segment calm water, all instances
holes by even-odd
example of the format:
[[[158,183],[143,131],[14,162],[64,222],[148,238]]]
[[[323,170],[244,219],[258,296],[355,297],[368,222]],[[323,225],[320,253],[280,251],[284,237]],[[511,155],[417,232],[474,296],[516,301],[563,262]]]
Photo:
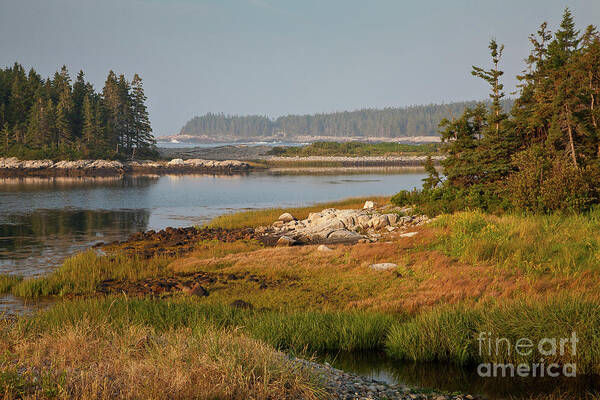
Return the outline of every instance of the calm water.
[[[600,378],[596,376],[591,376],[572,378],[510,378],[506,377],[488,378],[483,378],[478,375],[475,368],[464,368],[449,364],[401,362],[389,359],[385,354],[375,352],[365,353],[357,353],[344,353],[323,355],[318,358],[322,361],[328,362],[336,368],[393,384],[402,383],[412,387],[439,390],[451,393],[457,392],[478,395],[490,400],[519,399],[530,399],[533,395],[548,394],[560,392],[563,397],[576,398],[585,398],[586,393],[600,394]]]
[[[67,256],[97,243],[124,239],[133,232],[151,229],[162,229],[168,226],[179,227],[205,223],[217,215],[243,210],[270,207],[290,207],[357,196],[393,194],[402,189],[409,189],[421,185],[422,171],[410,171],[386,173],[382,172],[344,175],[294,175],[270,173],[252,173],[244,175],[183,175],[86,178],[20,178],[0,179],[0,273],[15,273],[23,275],[36,275],[47,273]]]

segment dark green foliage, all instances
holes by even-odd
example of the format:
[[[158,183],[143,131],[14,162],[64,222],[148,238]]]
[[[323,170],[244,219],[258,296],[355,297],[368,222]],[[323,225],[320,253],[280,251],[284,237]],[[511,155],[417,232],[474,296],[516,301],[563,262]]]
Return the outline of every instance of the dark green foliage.
[[[368,109],[347,112],[339,112],[326,114],[304,115],[288,115],[272,120],[264,116],[227,116],[223,114],[207,114],[203,116],[193,118],[181,129],[181,134],[200,135],[205,135],[210,138],[222,139],[227,138],[252,138],[268,136],[276,136],[282,138],[293,138],[299,136],[358,137],[377,137],[394,138],[424,136],[437,136],[437,126],[441,120],[462,113],[466,107],[475,106],[476,102],[457,102],[447,104],[414,106],[403,108]],[[512,105],[512,100],[504,100],[501,105],[508,110]]]
[[[62,159],[93,158],[115,158],[156,157],[155,143],[145,104],[145,98],[141,79],[136,73],[131,84],[122,75],[118,78],[111,70],[101,95],[96,93],[90,83],[85,81],[83,71],[79,72],[73,85],[67,69],[64,65],[52,78],[42,79],[33,69],[26,75],[22,66],[16,63],[13,67],[0,70],[0,134],[2,141],[0,148],[0,156],[13,156],[25,159],[43,158]]]
[[[436,169],[431,156],[428,156],[424,164],[425,170],[429,175],[423,179],[424,184],[423,185],[423,190],[432,190],[440,184],[441,179],[437,170]]]
[[[571,13],[566,9],[559,29],[552,35],[544,22],[536,34],[529,37],[533,48],[527,60],[527,70],[519,77],[519,95],[509,116],[504,113],[500,102],[504,95],[499,78],[503,75],[499,68],[503,47],[492,40],[489,46],[493,66],[488,70],[473,66],[473,75],[481,78],[491,86],[491,106],[480,105],[466,109],[459,118],[441,122],[442,151],[447,157],[443,162],[445,181],[434,187],[428,179],[422,192],[400,193],[392,199],[398,204],[420,201],[423,207],[433,212],[453,211],[457,209],[476,208],[487,210],[503,210],[509,208],[533,212],[584,211],[600,200],[600,136],[598,102],[600,95],[600,38],[594,26],[589,26],[583,35],[576,30]]]

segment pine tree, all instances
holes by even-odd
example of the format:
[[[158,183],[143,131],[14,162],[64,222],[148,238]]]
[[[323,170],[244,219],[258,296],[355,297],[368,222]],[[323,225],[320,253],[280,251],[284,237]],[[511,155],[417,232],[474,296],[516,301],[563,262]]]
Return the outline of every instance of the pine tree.
[[[85,81],[85,76],[83,72],[84,71],[80,71],[77,76],[75,83],[73,85],[73,96],[72,94],[73,101],[72,124],[73,132],[75,137],[80,138],[82,137],[84,113],[84,100],[88,95],[88,85]]]
[[[8,122],[5,122],[3,126],[2,132],[2,136],[4,144],[4,151],[5,155],[8,155],[9,146],[12,144],[11,136]]]
[[[11,91],[9,101],[9,120],[12,121],[12,128],[15,140],[18,144],[23,141],[23,136],[25,129],[27,111],[25,97],[25,82],[26,78],[23,69],[20,65],[15,64],[12,71],[12,80]]]
[[[121,102],[117,80],[115,73],[111,70],[108,75],[102,92],[102,104],[103,110],[106,116],[106,124],[105,128],[106,144],[115,150],[115,153],[119,153],[121,141],[120,132],[122,131]]]
[[[73,128],[71,118],[73,111],[73,102],[71,93],[69,89],[65,88],[61,94],[56,109],[56,125],[58,136],[58,147],[64,147],[73,143],[74,139],[73,132]]]
[[[139,155],[152,151],[156,142],[152,134],[152,130],[147,109],[145,103],[147,99],[144,93],[142,81],[138,74],[135,74],[131,83],[132,90],[131,92],[130,103],[132,108],[133,126],[134,146],[132,154],[132,159],[135,155],[136,150]]]
[[[479,161],[482,168],[480,172],[480,181],[483,183],[488,183],[496,181],[508,175],[512,168],[511,163],[511,156],[515,153],[516,141],[514,135],[514,131],[508,129],[504,124],[508,117],[503,111],[501,101],[504,96],[503,85],[499,80],[503,73],[499,68],[499,64],[502,56],[504,45],[498,45],[496,41],[491,39],[489,46],[492,63],[492,67],[488,70],[479,67],[473,66],[472,75],[480,78],[487,82],[491,89],[490,97],[492,101],[489,112],[486,117],[487,121],[487,125],[482,132],[483,137],[479,151]]]
[[[575,29],[575,24],[569,8],[565,8],[559,30],[556,31],[554,40],[549,45],[548,50],[550,61],[553,68],[559,68],[565,64],[571,55],[577,48],[581,40],[579,37],[579,31]]]
[[[440,132],[442,140],[444,143],[443,150],[447,158],[442,161],[444,172],[450,185],[458,187],[467,187],[476,184],[480,181],[482,170],[480,156],[478,152],[483,131],[486,126],[487,109],[483,103],[473,108],[467,108],[459,118],[452,120],[444,119],[440,124]]]
[[[425,172],[429,175],[423,179],[423,190],[430,190],[438,186],[441,181],[439,174],[435,167],[431,156],[428,156],[426,160],[423,165],[425,169]]]
[[[83,123],[82,136],[83,142],[87,149],[89,150],[95,147],[95,143],[97,138],[95,129],[96,125],[95,117],[91,102],[89,96],[86,96],[83,101]]]

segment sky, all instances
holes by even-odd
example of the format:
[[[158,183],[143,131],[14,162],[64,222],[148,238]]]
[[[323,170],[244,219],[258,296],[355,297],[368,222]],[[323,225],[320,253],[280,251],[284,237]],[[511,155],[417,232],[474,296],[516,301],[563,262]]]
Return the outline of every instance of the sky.
[[[16,61],[46,77],[65,64],[74,76],[81,68],[97,90],[101,90],[109,70],[125,74],[130,80],[135,72],[142,76],[154,133],[159,136],[177,133],[190,117],[210,112],[231,114],[285,115],[413,105],[485,98],[488,92],[486,84],[470,75],[471,65],[489,67],[488,41],[493,37],[506,46],[501,66],[504,70],[507,93],[515,89],[515,75],[521,71],[530,48],[527,38],[545,20],[553,30],[559,24],[565,5],[570,8],[580,29],[600,21],[600,1],[596,0],[436,0],[130,0],[0,0],[0,67],[10,66]]]

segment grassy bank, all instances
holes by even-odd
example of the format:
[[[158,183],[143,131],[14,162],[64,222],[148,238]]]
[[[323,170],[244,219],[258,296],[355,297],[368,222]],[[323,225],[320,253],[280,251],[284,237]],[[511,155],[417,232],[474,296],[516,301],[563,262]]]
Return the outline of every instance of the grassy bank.
[[[465,212],[441,216],[436,223],[447,231],[440,237],[439,248],[452,257],[471,264],[491,263],[503,268],[524,271],[529,274],[553,274],[567,276],[579,276],[586,272],[598,272],[600,267],[600,209],[595,209],[585,214],[567,215],[536,215],[532,216],[512,215],[496,216],[478,212]]]
[[[316,398],[320,393],[317,379],[306,372],[298,370],[270,346],[231,329],[225,329],[200,318],[199,313],[183,314],[191,308],[170,307],[164,302],[113,300],[108,299],[62,303],[29,319],[19,319],[15,323],[3,325],[0,331],[0,345],[2,352],[0,363],[0,391],[4,398],[25,398],[98,399],[113,398],[136,399],[140,398],[157,399],[212,399],[219,398],[242,399],[263,399]]]
[[[330,156],[343,156],[354,157],[377,156],[428,155],[438,154],[440,146],[440,143],[414,144],[406,144],[389,142],[375,143],[349,142],[340,143],[338,142],[316,142],[309,145],[288,147],[275,147],[267,154],[276,156],[291,157]]]

